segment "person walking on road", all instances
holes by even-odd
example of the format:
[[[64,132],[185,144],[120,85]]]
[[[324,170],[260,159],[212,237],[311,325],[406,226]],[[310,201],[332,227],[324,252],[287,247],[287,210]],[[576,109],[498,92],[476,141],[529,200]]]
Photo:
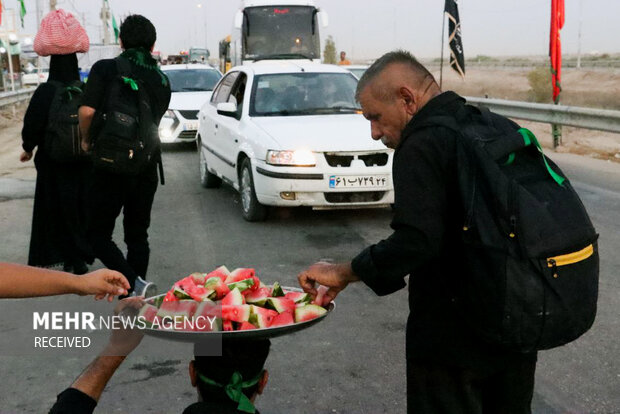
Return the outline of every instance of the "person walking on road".
[[[89,39],[84,29],[72,15],[62,10],[57,10],[50,13],[43,19],[34,43],[34,51],[41,56],[51,56],[48,81],[40,85],[35,91],[25,114],[22,133],[23,151],[19,158],[22,163],[32,159],[35,147],[37,149],[34,159],[37,174],[28,264],[33,266],[48,267],[63,264],[63,270],[84,275],[88,270],[86,263],[92,263],[93,255],[86,237],[87,190],[90,165],[87,160],[67,163],[54,161],[51,157],[48,148],[50,137],[48,127],[51,121],[49,114],[58,91],[80,80],[77,53],[87,52],[89,48]]]
[[[146,278],[150,253],[148,237],[152,206],[158,183],[157,164],[162,160],[158,144],[156,152],[140,173],[131,175],[95,168],[90,193],[90,220],[88,228],[88,235],[96,255],[106,267],[120,272],[126,276],[134,289],[137,277]],[[108,123],[118,113],[109,107],[113,104],[122,105],[131,101],[132,95],[118,103],[118,96],[111,97],[111,91],[115,90],[114,85],[122,81],[131,86],[126,93],[131,94],[133,90],[148,93],[149,119],[157,125],[168,107],[171,95],[169,80],[159,69],[156,61],[151,55],[156,39],[156,29],[148,19],[140,15],[130,15],[121,24],[119,37],[123,53],[117,58],[98,61],[91,69],[84,97],[79,112],[80,129],[82,134],[82,148],[89,152],[93,143],[97,151],[97,133],[101,131],[94,128],[97,120],[105,119]],[[116,220],[123,209],[124,240],[127,246],[127,257],[123,254],[112,238]],[[129,66],[129,76],[119,72],[119,58]],[[127,119],[124,114],[120,114],[120,123]]]
[[[299,274],[299,282],[306,292],[316,294],[315,282],[329,287],[323,303],[327,303],[351,282],[362,281],[378,295],[388,295],[406,286],[405,277],[409,274],[409,315],[406,334],[407,388],[408,412],[419,414],[467,414],[498,413],[513,414],[530,413],[537,354],[512,352],[483,341],[468,324],[459,308],[455,289],[463,275],[463,257],[462,237],[464,210],[459,195],[456,146],[457,133],[445,127],[432,125],[422,129],[417,127],[434,117],[453,117],[469,110],[464,99],[453,92],[442,92],[431,74],[408,52],[396,51],[385,54],[367,70],[358,83],[357,94],[365,117],[370,121],[372,138],[395,150],[393,165],[395,197],[391,236],[365,249],[350,262],[337,264],[317,262]]]

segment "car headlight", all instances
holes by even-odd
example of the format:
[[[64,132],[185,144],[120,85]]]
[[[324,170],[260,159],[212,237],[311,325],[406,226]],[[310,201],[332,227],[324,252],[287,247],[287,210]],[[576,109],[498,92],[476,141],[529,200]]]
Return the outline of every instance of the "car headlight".
[[[167,110],[164,115],[163,118],[167,118],[172,120],[174,121],[178,120],[177,119],[175,112],[172,110]]]
[[[284,151],[268,150],[266,160],[267,164],[283,166],[301,166],[310,167],[316,165],[316,159],[314,155],[311,151],[307,150]]]

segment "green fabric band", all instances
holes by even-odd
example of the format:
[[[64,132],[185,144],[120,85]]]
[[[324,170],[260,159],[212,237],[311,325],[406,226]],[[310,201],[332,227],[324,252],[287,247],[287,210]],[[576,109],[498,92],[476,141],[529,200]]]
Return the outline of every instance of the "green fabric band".
[[[72,100],[72,96],[71,92],[80,93],[82,93],[82,89],[78,88],[80,87],[70,86],[65,89],[66,92],[68,92],[69,100]]]
[[[146,69],[155,71],[160,75],[162,86],[168,86],[169,82],[166,76],[159,68],[156,60],[154,59],[149,51],[143,48],[139,47],[140,48],[133,48],[125,50],[120,56],[124,58],[129,60],[136,65]]]
[[[125,84],[129,84],[132,90],[136,91],[139,89],[138,86],[137,82],[133,79],[128,77],[122,77],[123,80]]]
[[[549,165],[541,147],[534,134],[529,130],[525,128],[520,128],[518,131],[522,136],[525,142],[525,145],[528,146],[533,143],[536,147],[540,153],[542,157],[546,167],[550,175],[558,185],[562,186],[565,180],[565,178],[556,173]]]
[[[224,388],[227,395],[231,400],[238,403],[237,410],[248,413],[254,414],[256,410],[253,404],[248,397],[244,394],[242,390],[256,385],[259,381],[263,373],[263,370],[254,378],[248,381],[243,381],[242,375],[237,371],[235,371],[232,376],[228,384],[224,385],[210,379],[198,372],[198,377],[206,384],[217,387]]]

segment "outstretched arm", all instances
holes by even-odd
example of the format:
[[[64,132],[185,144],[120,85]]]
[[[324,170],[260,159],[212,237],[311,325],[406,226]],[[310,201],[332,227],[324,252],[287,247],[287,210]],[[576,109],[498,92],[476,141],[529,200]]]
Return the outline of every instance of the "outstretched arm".
[[[73,414],[77,413],[88,414],[92,413],[107,384],[126,357],[139,345],[143,336],[142,332],[136,329],[113,330],[108,344],[105,348],[86,368],[72,384],[69,388],[58,395],[57,401],[50,411],[50,414]],[[114,311],[116,315],[125,313],[125,309],[136,312],[144,303],[141,297],[131,297],[120,301]]]
[[[82,276],[77,276],[69,273],[17,264],[0,262],[0,298],[19,298],[49,296],[64,294],[95,295],[95,299],[103,299],[107,295],[110,302],[115,295],[126,295],[130,285],[126,278],[118,272],[107,269],[97,270]]]

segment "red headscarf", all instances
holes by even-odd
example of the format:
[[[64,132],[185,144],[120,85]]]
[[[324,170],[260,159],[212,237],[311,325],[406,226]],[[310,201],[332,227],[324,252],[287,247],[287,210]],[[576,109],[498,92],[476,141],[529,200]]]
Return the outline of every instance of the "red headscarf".
[[[61,9],[50,12],[41,22],[41,25],[34,41],[34,50],[39,56],[60,55],[65,55],[75,53],[86,53],[89,49],[89,39],[87,33],[74,16]]]

